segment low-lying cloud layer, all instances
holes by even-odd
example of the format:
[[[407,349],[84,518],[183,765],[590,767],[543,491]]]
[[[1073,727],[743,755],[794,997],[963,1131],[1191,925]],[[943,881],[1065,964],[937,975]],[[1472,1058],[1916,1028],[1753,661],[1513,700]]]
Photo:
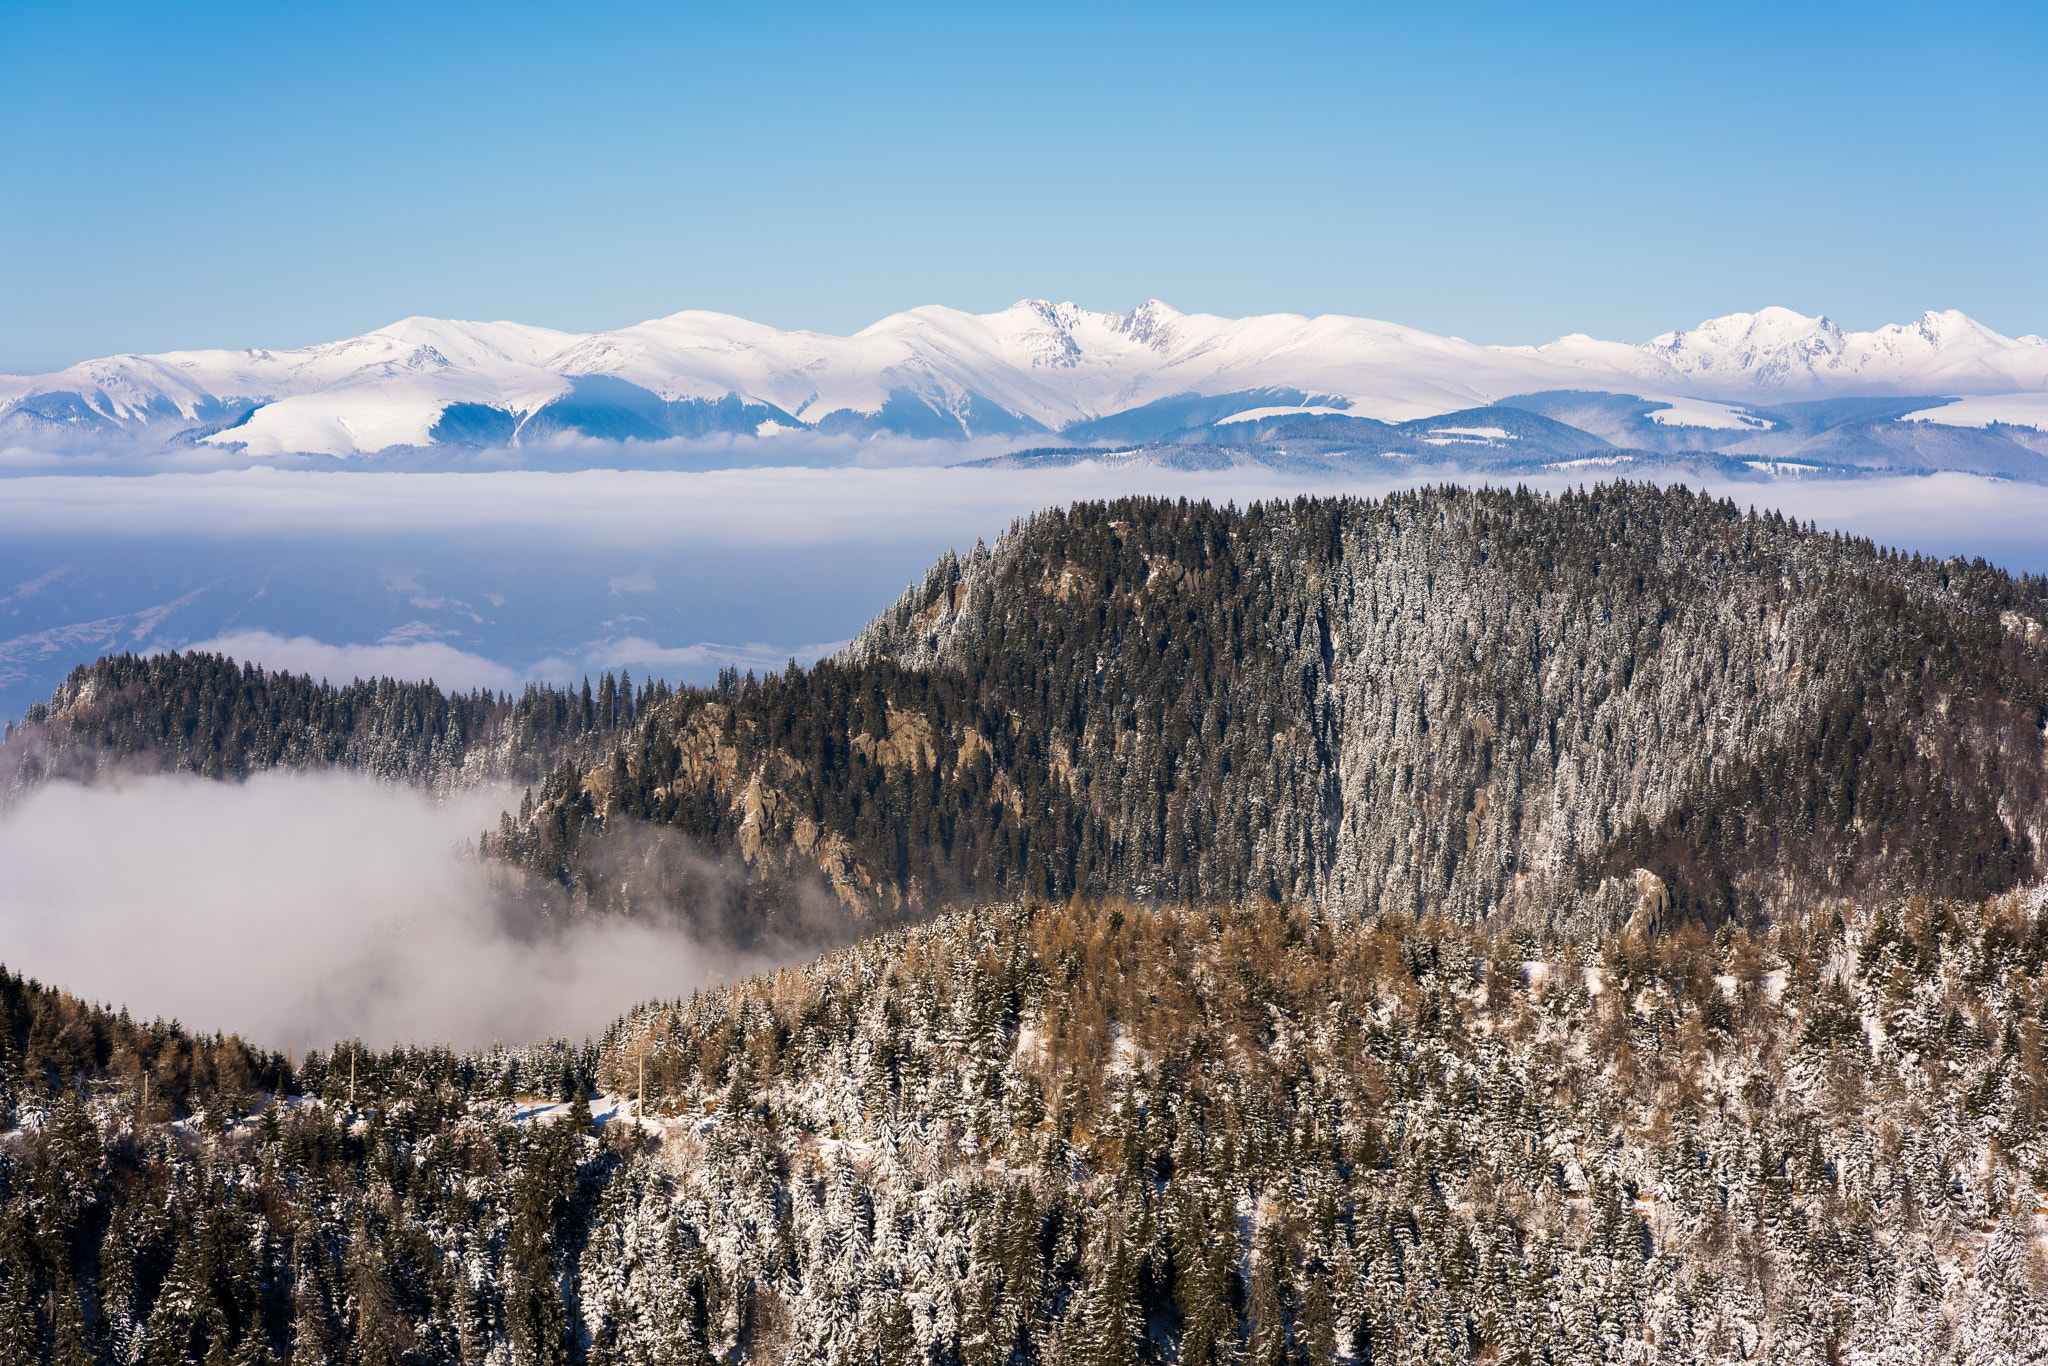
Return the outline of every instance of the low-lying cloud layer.
[[[210,542],[278,536],[441,537],[477,534],[529,536],[535,546],[620,549],[690,543],[758,553],[814,546],[930,543],[938,536],[961,544],[999,533],[1017,515],[1078,500],[1144,493],[1239,502],[1309,493],[1379,496],[1391,490],[1460,479],[1456,468],[1414,469],[1402,478],[1323,479],[1260,469],[1180,471],[1089,462],[1050,470],[867,468],[753,468],[696,472],[591,470],[568,472],[402,473],[254,470],[125,478],[34,476],[5,480],[0,535],[163,538],[204,537]],[[2000,547],[2048,545],[2048,487],[1959,474],[1775,483],[1705,480],[1714,492],[1916,549],[1966,552],[1979,539]],[[1596,482],[1600,475],[1574,471],[1511,481],[1553,490]],[[644,567],[635,559],[613,571],[621,598]],[[1692,472],[1670,477],[1697,487],[1702,477]],[[689,589],[663,582],[649,596]]]
[[[515,692],[528,683],[560,684],[601,671],[627,670],[645,676],[669,676],[697,680],[725,667],[761,673],[782,669],[791,658],[806,666],[845,647],[846,640],[787,648],[764,644],[729,646],[708,642],[674,647],[632,635],[595,644],[571,656],[552,655],[517,667],[441,642],[328,643],[307,635],[288,637],[265,631],[246,629],[183,644],[184,651],[216,653],[274,671],[304,674],[342,684],[358,678],[388,677],[408,681],[433,681],[449,691],[485,690]]]
[[[1097,462],[1050,469],[771,468],[718,470],[431,473],[254,470],[132,478],[36,477],[0,481],[0,714],[18,716],[76,665],[119,650],[213,648],[250,662],[339,679],[377,674],[504,690],[531,680],[574,684],[605,669],[705,683],[724,667],[761,671],[828,653],[890,603],[949,546],[964,550],[1030,511],[1080,500],[1142,493],[1245,503],[1306,493],[1378,496],[1399,488],[1460,479],[1456,468],[1411,469],[1405,478],[1325,479],[1255,467],[1189,472]],[[2048,571],[2048,487],[1957,475],[1843,481],[1709,482],[1714,492],[1920,553],[1977,555],[2014,570]],[[1544,490],[1597,481],[1596,470],[1526,480]],[[1698,485],[1697,472],[1669,479]]]
[[[15,439],[0,443],[0,477],[35,474],[144,476],[157,474],[252,470],[307,472],[431,472],[464,473],[608,470],[703,471],[772,467],[844,468],[913,468],[952,465],[1058,442],[1045,434],[976,437],[965,440],[784,431],[766,438],[736,433],[627,442],[564,431],[519,447],[402,446],[356,455],[252,453],[240,446],[199,441],[166,443],[158,433],[47,432],[29,440]]]
[[[187,651],[223,654],[240,661],[261,664],[269,670],[305,674],[343,684],[355,678],[391,677],[412,681],[433,680],[447,690],[515,691],[525,680],[518,670],[441,642],[344,644],[328,643],[306,635],[284,637],[271,632],[251,630],[226,633],[186,645]]]
[[[465,1046],[594,1033],[636,1001],[670,996],[770,965],[667,930],[615,921],[521,934],[500,920],[487,873],[459,852],[463,840],[497,819],[504,793],[476,793],[439,807],[423,795],[349,774],[269,775],[238,784],[158,776],[89,788],[57,783],[35,791],[0,821],[0,958],[9,968],[145,1017],[177,1018],[194,1030],[240,1032],[262,1046],[303,1049],[354,1036],[380,1047],[399,1041],[436,1041]]]

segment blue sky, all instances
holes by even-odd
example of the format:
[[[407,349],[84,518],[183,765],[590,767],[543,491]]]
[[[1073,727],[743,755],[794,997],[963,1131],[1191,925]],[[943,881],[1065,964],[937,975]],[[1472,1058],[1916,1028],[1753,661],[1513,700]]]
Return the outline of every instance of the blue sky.
[[[1955,306],[2006,332],[2048,331],[2048,275],[2042,264],[2048,6],[2019,5],[806,6],[33,5],[0,3],[0,127],[0,372],[36,372],[120,349],[305,344],[419,313],[596,329],[699,306],[786,326],[849,332],[893,310],[931,301],[984,311],[1030,295],[1123,309],[1154,295],[1188,310],[1364,313],[1487,342],[1536,342],[1573,329],[1632,341],[1718,313],[1780,303],[1861,328]]]

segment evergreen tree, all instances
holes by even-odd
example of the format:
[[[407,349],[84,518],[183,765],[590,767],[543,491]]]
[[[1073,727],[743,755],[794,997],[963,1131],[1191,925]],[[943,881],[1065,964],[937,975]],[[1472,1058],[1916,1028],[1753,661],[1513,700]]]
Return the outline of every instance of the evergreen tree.
[[[1199,1199],[1184,1206],[1173,1231],[1174,1264],[1181,1271],[1175,1293],[1183,1321],[1180,1355],[1183,1366],[1226,1366],[1235,1359],[1239,1339],[1237,1314],[1230,1302],[1229,1282],[1233,1274],[1234,1238],[1219,1231],[1219,1215],[1210,1212]]]

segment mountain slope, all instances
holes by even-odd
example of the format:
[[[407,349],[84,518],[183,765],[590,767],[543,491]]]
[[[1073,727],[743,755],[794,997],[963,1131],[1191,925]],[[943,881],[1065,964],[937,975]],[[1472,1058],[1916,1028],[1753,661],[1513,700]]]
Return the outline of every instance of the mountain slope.
[[[2048,584],[1974,563],[1921,561],[1677,490],[1620,485],[1557,497],[1457,490],[1228,509],[1138,498],[1041,514],[931,571],[836,660],[681,693],[619,680],[510,698],[380,682],[337,688],[204,656],[109,659],[79,673],[3,741],[21,782],[157,766],[215,775],[343,763],[414,783],[539,779],[481,844],[554,910],[642,914],[728,888],[741,927],[770,935],[831,904],[847,923],[923,918],[793,969],[626,1010],[600,1039],[475,1051],[339,1043],[300,1062],[98,1009],[0,970],[0,1353],[21,1362],[895,1363],[923,1366],[1357,1366],[1458,1361],[1798,1361],[2030,1366],[2048,1357],[2048,904],[2037,885],[2048,802]]]
[[[1669,424],[1717,429],[1730,420],[1686,398],[1778,401],[1835,394],[2002,395],[2048,392],[2048,344],[2037,337],[2006,338],[1953,311],[1864,334],[1778,308],[1725,317],[1636,346],[1571,336],[1542,347],[1489,347],[1362,318],[1275,315],[1234,319],[1178,312],[1155,300],[1125,315],[1027,300],[990,315],[927,306],[886,318],[850,337],[778,330],[727,315],[693,310],[587,337],[514,324],[409,319],[361,337],[288,351],[190,352],[104,358],[41,377],[0,377],[0,432],[27,439],[139,437],[201,441],[268,459],[300,452],[348,456],[434,445],[450,409],[460,409],[453,430],[534,445],[570,434],[648,439],[713,431],[752,435],[802,427],[858,436],[882,433],[945,439],[1072,429],[1084,439],[1155,439],[1156,413],[1136,432],[1104,420],[1189,398],[1227,401],[1205,421],[1264,406],[1281,390],[1300,402],[1396,424],[1490,404],[1516,394],[1573,389],[1632,395],[1664,406]],[[708,428],[702,410],[677,424],[597,418],[525,424],[580,385],[623,397],[624,407],[736,404]]]
[[[1425,911],[1576,936],[1614,919],[1613,879],[1642,866],[1662,881],[1671,914],[1713,924],[1819,898],[1905,887],[1980,897],[2037,877],[2048,828],[2048,692],[2043,691],[2048,585],[1980,564],[1921,561],[1680,491],[1621,485],[1558,497],[1440,489],[1373,502],[1315,499],[1238,511],[1146,499],[1078,506],[1025,520],[993,548],[945,559],[834,661],[707,689],[535,698],[442,709],[419,725],[409,703],[363,731],[425,773],[525,773],[533,792],[482,841],[485,850],[592,908],[652,914],[686,893],[694,864],[646,832],[669,831],[763,887],[747,905],[785,920],[827,906],[859,925],[996,896],[1106,893],[1184,901],[1270,896],[1350,915]],[[10,745],[45,766],[94,767],[108,751],[202,766],[245,713],[302,718],[256,728],[291,740],[244,744],[245,763],[351,762],[359,741],[320,733],[353,713],[332,689],[240,674],[206,685],[207,665],[172,658],[83,669]],[[189,718],[171,731],[140,721],[167,714]]]
[[[1567,874],[1610,849],[1625,827],[1685,810],[1706,773],[1828,774],[1811,737],[1853,719],[1865,747],[1882,741],[1895,756],[1878,785],[1899,801],[1880,849],[1860,847],[1875,822],[1846,808],[1781,829],[1760,821],[1731,839],[1714,881],[1673,878],[1719,915],[1771,893],[1778,876],[1815,891],[1842,880],[1783,865],[1804,838],[1855,845],[1842,878],[1880,878],[1944,783],[1971,805],[1970,825],[2010,851],[2038,849],[2044,835],[2042,658],[2021,625],[2041,620],[2043,586],[1958,564],[1923,565],[1686,495],[1625,486],[1557,499],[1444,491],[1372,504],[1303,502],[1231,518],[1140,503],[1038,518],[988,556],[942,567],[858,639],[849,654],[978,679],[1018,668],[1002,692],[1054,689],[1051,747],[1117,850],[1148,852],[1076,877],[1073,885],[1226,897],[1255,889],[1350,908],[1572,916]],[[1944,850],[1980,839],[1955,828],[1940,837]],[[2030,852],[1991,882],[2031,870]]]
[[[19,1361],[440,1361],[1079,1366],[1381,1366],[1463,1361],[1814,1361],[2031,1366],[2048,1340],[2045,908],[2018,896],[1981,904],[1850,906],[1759,930],[1614,932],[1562,960],[1436,921],[1339,922],[1279,907],[995,906],[859,945],[799,968],[628,1011],[599,1039],[459,1055],[434,1047],[315,1052],[252,1104],[232,1078],[143,1113],[133,1070],[91,1084],[5,1077],[24,1124],[0,1145],[0,1341]]]

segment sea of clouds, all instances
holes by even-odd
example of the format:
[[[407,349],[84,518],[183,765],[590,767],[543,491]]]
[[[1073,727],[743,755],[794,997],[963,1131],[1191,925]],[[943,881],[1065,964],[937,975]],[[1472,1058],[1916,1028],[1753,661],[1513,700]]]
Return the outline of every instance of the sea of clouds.
[[[512,689],[527,681],[570,681],[606,668],[701,682],[725,667],[764,670],[830,653],[949,547],[964,550],[1037,508],[1138,492],[1243,503],[1307,492],[1380,496],[1391,488],[1455,478],[1455,471],[1417,471],[1411,479],[1310,480],[1259,469],[1188,473],[1085,463],[1055,470],[797,467],[689,471],[613,470],[422,473],[255,469],[129,477],[46,475],[0,480],[0,710],[15,716],[76,664],[110,651],[200,647],[314,675],[431,677],[447,686]],[[1921,553],[1977,555],[2019,570],[2048,571],[2048,487],[1942,474],[1892,480],[1709,484],[1718,493]],[[1528,481],[1550,489],[1585,481],[1559,478]]]
[[[176,1019],[192,1030],[239,1032],[268,1047],[304,1049],[354,1037],[381,1048],[400,1041],[436,1040],[463,1047],[593,1034],[638,1000],[671,997],[773,965],[778,957],[748,956],[669,927],[618,920],[538,926],[503,911],[494,882],[465,847],[517,794],[480,790],[443,801],[357,775],[267,773],[233,784],[179,775],[142,777],[88,787],[57,782],[33,791],[0,821],[0,957],[10,969],[147,1018]]]

